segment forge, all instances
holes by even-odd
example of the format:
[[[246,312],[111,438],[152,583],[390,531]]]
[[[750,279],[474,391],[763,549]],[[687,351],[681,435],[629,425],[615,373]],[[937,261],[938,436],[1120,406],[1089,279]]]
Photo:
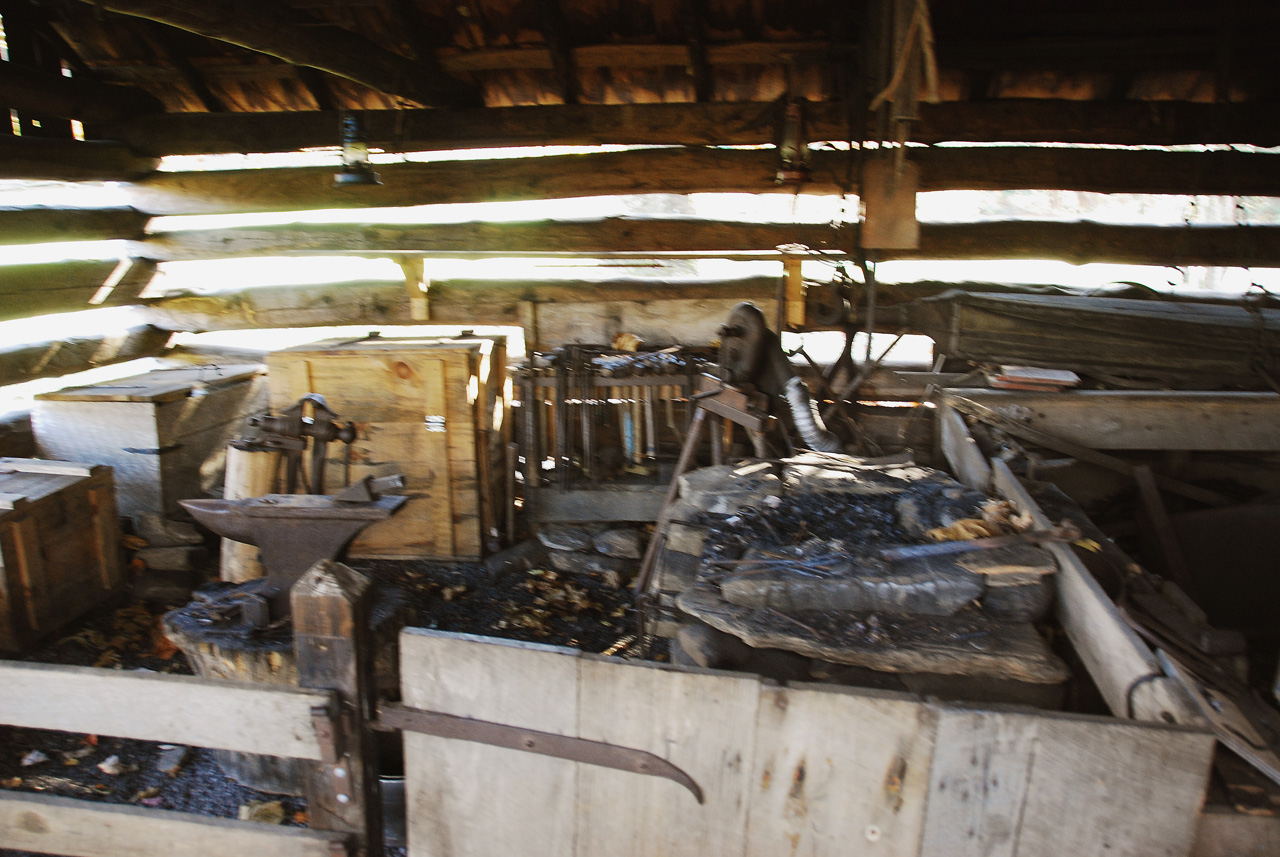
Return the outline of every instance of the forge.
[[[712,667],[743,666],[759,652],[791,652],[791,664],[809,678],[876,673],[864,678],[881,684],[919,686],[933,678],[972,679],[979,697],[996,686],[1018,698],[1052,702],[1070,674],[1036,626],[1050,606],[1056,563],[1042,544],[1066,533],[1035,531],[1004,502],[963,486],[945,473],[898,458],[879,460],[832,454],[810,453],[774,462],[751,461],[694,471],[683,478],[675,525],[681,529],[664,558],[664,589],[681,588],[673,604],[690,620],[675,640],[695,662]],[[701,540],[701,553],[692,574],[682,581],[675,569],[691,538]]]

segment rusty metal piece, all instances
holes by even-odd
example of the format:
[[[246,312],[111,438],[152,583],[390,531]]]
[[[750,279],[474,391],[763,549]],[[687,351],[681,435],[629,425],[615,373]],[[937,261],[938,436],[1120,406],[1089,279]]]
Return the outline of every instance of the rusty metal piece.
[[[264,592],[270,604],[272,620],[289,614],[289,590],[296,581],[319,560],[333,560],[355,535],[371,524],[388,518],[408,500],[403,496],[385,496],[371,502],[361,503],[342,502],[329,496],[276,494],[238,500],[200,499],[179,501],[198,522],[216,534],[237,541],[258,546],[269,585]]]
[[[701,805],[705,801],[701,788],[685,771],[656,755],[640,750],[616,745],[414,708],[396,703],[380,703],[378,710],[378,719],[370,724],[371,728],[387,731],[404,730],[554,757],[571,761],[672,780],[689,790]]]
[[[285,493],[293,493],[297,490],[302,456],[310,440],[310,465],[308,477],[308,494],[324,494],[324,473],[328,443],[337,440],[349,445],[356,437],[354,424],[349,421],[345,424],[337,422],[337,414],[329,408],[324,396],[314,393],[309,393],[280,414],[254,417],[249,420],[249,425],[260,430],[261,436],[251,442],[262,448],[282,450],[286,462]],[[311,413],[307,415],[308,405]]]

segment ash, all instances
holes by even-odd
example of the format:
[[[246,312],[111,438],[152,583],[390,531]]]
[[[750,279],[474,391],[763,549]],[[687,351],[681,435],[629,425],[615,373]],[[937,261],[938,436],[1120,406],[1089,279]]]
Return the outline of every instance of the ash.
[[[898,494],[878,494],[822,493],[818,494],[797,494],[781,498],[776,507],[763,506],[748,508],[730,516],[717,516],[710,527],[703,557],[707,559],[738,559],[748,548],[802,546],[807,553],[848,553],[854,555],[920,541],[906,533],[900,526],[897,509]]]

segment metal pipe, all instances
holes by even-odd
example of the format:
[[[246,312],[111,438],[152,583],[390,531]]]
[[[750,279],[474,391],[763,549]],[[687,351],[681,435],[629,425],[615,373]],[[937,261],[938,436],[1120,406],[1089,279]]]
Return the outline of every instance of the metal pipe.
[[[826,452],[841,452],[841,444],[839,438],[827,429],[814,401],[799,377],[793,376],[786,381],[784,395],[792,415],[797,430],[808,446],[815,451]]]

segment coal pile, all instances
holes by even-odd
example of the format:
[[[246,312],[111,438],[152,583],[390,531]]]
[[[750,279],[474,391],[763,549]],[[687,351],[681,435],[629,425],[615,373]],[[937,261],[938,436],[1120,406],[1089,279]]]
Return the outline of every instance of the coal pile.
[[[726,516],[707,516],[709,523],[703,558],[713,560],[738,559],[751,547],[801,546],[809,554],[858,552],[918,542],[904,531],[898,521],[897,494],[829,494],[799,494],[776,498],[776,504],[766,503]]]

